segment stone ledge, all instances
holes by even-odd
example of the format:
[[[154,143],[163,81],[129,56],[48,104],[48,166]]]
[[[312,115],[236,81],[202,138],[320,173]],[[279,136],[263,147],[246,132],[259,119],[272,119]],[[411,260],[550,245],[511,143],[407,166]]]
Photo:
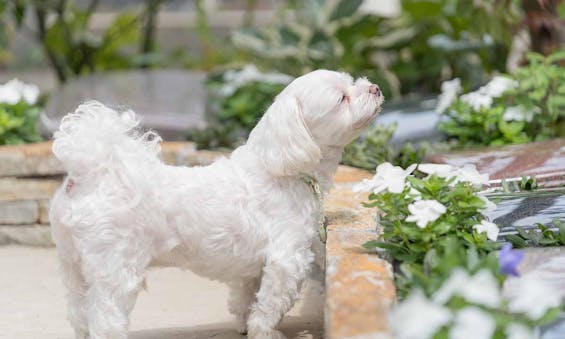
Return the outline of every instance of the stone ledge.
[[[33,200],[17,200],[13,201],[0,201],[0,225],[13,224],[31,224],[36,223],[39,219],[39,205],[37,201]]]
[[[13,244],[17,244],[31,246],[42,246],[49,247],[54,245],[51,236],[51,231],[49,225],[33,224],[35,225],[0,225],[0,245]]]
[[[54,156],[51,152],[52,141],[20,145],[0,146],[0,177],[57,176],[64,175],[64,170],[60,162]],[[177,165],[181,164],[192,165],[206,165],[211,163],[218,157],[222,156],[222,153],[211,151],[197,151],[194,143],[190,142],[163,142],[161,145],[162,152],[161,152],[164,162]]]
[[[325,316],[325,338],[331,339],[352,338],[358,339],[391,338],[388,325],[388,310],[395,300],[395,290],[392,269],[389,263],[381,259],[376,254],[363,250],[362,244],[377,237],[376,224],[373,211],[364,207],[360,204],[367,199],[366,194],[357,194],[351,191],[351,183],[370,177],[369,172],[359,171],[352,175],[347,175],[347,180],[342,180],[344,171],[350,171],[345,167],[341,167],[334,179],[336,183],[335,187],[326,198],[325,207],[328,222],[326,250],[326,293]]]

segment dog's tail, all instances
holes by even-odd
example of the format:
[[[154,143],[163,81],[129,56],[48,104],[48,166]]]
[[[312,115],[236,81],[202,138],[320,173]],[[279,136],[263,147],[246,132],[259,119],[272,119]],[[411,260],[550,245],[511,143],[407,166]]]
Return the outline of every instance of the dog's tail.
[[[58,131],[54,135],[54,142],[52,148],[54,154],[61,162],[71,178],[79,179],[84,176],[90,176],[94,173],[110,169],[134,170],[136,164],[145,165],[149,162],[159,161],[160,144],[161,138],[154,132],[140,132],[139,123],[133,111],[129,110],[120,113],[96,101],[90,101],[79,105],[75,112],[70,113],[63,118]]]

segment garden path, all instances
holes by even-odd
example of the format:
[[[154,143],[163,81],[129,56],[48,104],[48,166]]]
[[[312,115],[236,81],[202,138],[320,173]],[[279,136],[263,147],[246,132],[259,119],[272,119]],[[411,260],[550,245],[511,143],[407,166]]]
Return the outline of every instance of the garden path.
[[[131,318],[129,339],[199,339],[203,338],[236,339],[246,338],[236,333],[233,320],[227,309],[226,303],[228,292],[225,285],[201,278],[189,272],[173,268],[150,270],[147,281],[148,291],[141,291]],[[70,339],[74,337],[72,330],[66,319],[64,292],[56,261],[56,253],[54,248],[35,248],[11,245],[0,247],[0,331],[0,339],[35,339],[39,338],[60,339]],[[281,326],[282,331],[290,338],[321,338],[323,323],[323,294],[320,284],[311,280],[302,298],[286,317]]]

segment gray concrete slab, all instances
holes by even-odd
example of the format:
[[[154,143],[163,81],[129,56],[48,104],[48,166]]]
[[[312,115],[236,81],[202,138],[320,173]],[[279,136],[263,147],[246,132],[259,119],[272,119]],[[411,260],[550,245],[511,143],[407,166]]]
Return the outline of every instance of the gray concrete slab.
[[[189,272],[173,268],[158,268],[150,271],[147,278],[148,291],[141,292],[131,317],[130,339],[198,339],[203,338],[236,339],[245,338],[235,331],[233,320],[227,309],[227,288],[222,284],[201,278]],[[0,338],[21,339],[51,338],[58,339],[73,339],[72,329],[67,321],[63,286],[58,271],[55,248],[35,248],[11,245],[12,246],[0,246]],[[323,323],[323,293],[320,284],[310,280],[302,298],[286,317],[281,325],[282,331],[291,338],[321,338]]]

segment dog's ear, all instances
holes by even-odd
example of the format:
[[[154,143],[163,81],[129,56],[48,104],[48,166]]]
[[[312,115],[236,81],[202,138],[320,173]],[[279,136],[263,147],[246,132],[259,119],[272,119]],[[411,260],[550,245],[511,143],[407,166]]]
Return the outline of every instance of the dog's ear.
[[[272,175],[285,176],[311,172],[322,157],[320,149],[313,138],[304,120],[299,100],[295,96],[282,95],[277,98],[264,115],[250,135],[248,143],[259,156],[266,168]]]

